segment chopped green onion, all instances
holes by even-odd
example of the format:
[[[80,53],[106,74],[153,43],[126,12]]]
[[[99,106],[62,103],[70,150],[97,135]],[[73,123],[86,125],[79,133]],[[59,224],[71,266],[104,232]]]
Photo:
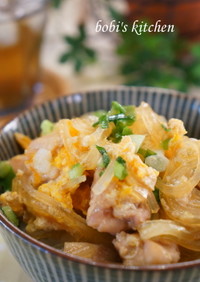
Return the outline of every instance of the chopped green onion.
[[[46,135],[52,132],[54,128],[54,123],[50,122],[52,121],[47,120],[43,120],[40,126],[41,130],[41,135]]]
[[[137,153],[143,142],[145,138],[145,135],[140,135],[134,134],[130,136],[132,140],[136,147],[135,152]]]
[[[103,166],[105,169],[108,165],[110,161],[110,158],[107,152],[104,148],[97,145],[96,146],[96,147],[101,155],[102,155],[103,162]]]
[[[1,161],[0,164],[0,178],[5,178],[8,174],[12,168],[10,164],[6,161]]]
[[[153,151],[149,149],[145,150],[147,149],[140,148],[138,151],[138,153],[144,157],[145,158],[152,155],[156,155],[156,152]]]
[[[158,203],[160,203],[160,198],[159,189],[155,187],[155,191],[154,189],[153,193]]]
[[[128,175],[127,171],[126,162],[122,157],[118,157],[115,162],[114,167],[114,174],[118,179],[123,180],[124,180],[127,175]]]
[[[106,115],[106,111],[102,110],[98,110],[100,111],[93,112],[93,116],[94,115],[99,118],[100,117],[103,115]]]
[[[73,165],[69,172],[69,178],[72,179],[79,177],[82,175],[84,170],[82,166],[80,166],[82,165],[78,163],[74,165]]]
[[[16,226],[19,226],[19,220],[16,215],[14,211],[12,210],[10,206],[3,206],[1,209],[3,213],[10,222]]]
[[[12,167],[8,162],[4,161],[0,162],[0,169],[1,167],[0,174],[0,193],[2,193],[6,191],[10,191],[12,188],[12,181],[15,176],[15,173]]]
[[[115,100],[113,103],[112,101],[112,106],[110,111],[99,116],[99,120],[95,123],[93,125],[94,127],[99,126],[104,129],[108,128],[109,126],[109,122],[113,122],[115,126],[112,131],[112,132],[108,138],[109,139],[116,143],[120,142],[122,137],[123,136],[132,134],[132,130],[127,127],[131,125],[136,121],[135,111],[135,107],[133,106],[124,106],[124,107],[117,102]]]
[[[116,114],[114,115],[108,116],[108,121],[111,122],[115,122],[120,120],[121,122],[121,120],[126,122],[126,125],[131,125],[134,121],[134,117],[125,115],[126,114],[121,113],[120,114]]]
[[[125,114],[126,112],[125,108],[120,104],[118,102],[114,101],[112,103],[111,109],[109,113],[110,115],[118,113],[122,113]]]
[[[116,125],[113,129],[109,137],[107,138],[110,140],[112,140],[112,142],[117,143],[119,143],[121,141],[122,137],[122,133],[124,126],[124,122],[122,121],[118,121],[117,120]]]
[[[109,137],[107,138],[113,141],[115,143],[117,143],[121,141],[122,137],[123,136],[132,134],[132,130],[128,127],[126,125],[126,121],[122,120],[118,120],[117,122],[116,120],[115,126],[112,131]]]
[[[106,114],[104,114],[100,116],[98,121],[92,125],[94,126],[92,127],[95,127],[99,125],[100,125],[101,128],[104,129],[108,128],[109,124],[108,118]]]
[[[169,141],[170,143],[171,138],[169,138],[165,139],[164,141],[162,141],[161,145],[164,150],[168,150],[169,146]]]
[[[154,155],[156,155],[156,152],[153,151],[149,149],[147,149],[146,152],[146,157]]]
[[[169,162],[169,161],[164,155],[160,155],[160,154],[158,155],[152,155],[145,158],[145,164],[155,169],[160,172],[165,171]]]
[[[133,131],[128,127],[124,127],[122,131],[122,136],[131,135],[133,134]]]
[[[164,124],[161,124],[161,126],[166,132],[170,132],[171,130],[171,128],[167,128]]]
[[[129,106],[124,106],[125,112],[126,110],[126,115],[128,115],[134,117],[136,120],[135,111],[135,106],[131,105],[127,105]]]

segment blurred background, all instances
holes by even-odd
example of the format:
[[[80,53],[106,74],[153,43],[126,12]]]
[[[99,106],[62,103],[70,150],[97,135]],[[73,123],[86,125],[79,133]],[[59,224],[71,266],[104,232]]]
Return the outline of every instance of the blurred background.
[[[74,92],[120,84],[164,87],[176,89],[191,94],[200,95],[200,0],[193,1],[187,0],[57,0],[0,0],[0,126],[24,109],[43,101]],[[0,238],[0,281],[5,282],[30,281],[11,256],[1,237]],[[151,23],[161,20],[163,24],[175,24],[175,33],[143,33],[139,35],[128,30],[123,33],[121,23],[131,25],[136,20]],[[117,32],[110,32],[105,28],[114,20],[119,27]],[[105,27],[97,32],[96,26],[99,19]],[[12,271],[9,270],[12,264]]]
[[[200,84],[200,1],[157,0],[36,0],[0,0],[0,121],[5,121],[10,115],[30,106],[61,95],[83,90],[118,84],[152,86],[172,88],[189,93],[198,94],[198,88]],[[126,23],[129,28],[135,20],[146,22],[150,24],[160,20],[162,24],[175,25],[175,32],[143,32],[140,36],[128,28],[125,33],[122,28]],[[114,31],[109,31],[111,22],[116,23]],[[97,24],[100,19],[100,25],[97,29]]]
[[[181,91],[192,92],[200,83],[200,46],[199,42],[200,36],[200,1],[159,0],[106,0],[74,0],[52,0],[53,7],[51,11],[46,31],[46,39],[43,46],[42,55],[42,64],[49,69],[56,70],[62,76],[69,80],[69,83],[73,90],[97,86],[104,84],[120,84],[155,86],[174,88]],[[133,20],[139,20],[151,23],[161,20],[162,24],[175,24],[175,32],[171,33],[142,33],[142,36],[129,31],[125,32],[114,32],[104,31],[96,32],[95,28],[98,20],[101,20],[101,25],[105,25],[109,26],[113,19],[117,23],[126,23],[131,27]],[[49,56],[50,52],[52,56],[50,60]]]
[[[42,54],[42,63],[50,69],[54,69],[57,64],[58,73],[68,78],[70,74],[70,84],[74,87],[92,87],[103,83],[110,84],[124,84],[168,87],[183,91],[189,91],[199,85],[200,69],[200,46],[199,42],[200,36],[200,1],[159,0],[112,0],[108,1],[101,0],[97,1],[93,0],[53,0],[54,7],[51,11],[50,21],[48,23],[46,31],[48,40],[44,42]],[[162,24],[175,24],[175,32],[171,33],[145,33],[138,35],[130,31],[124,32],[95,31],[96,24],[100,19],[102,24],[109,25],[113,19],[117,23],[126,23],[130,26],[133,21],[138,19],[151,23],[161,20]],[[53,43],[55,46],[52,59],[49,59],[49,51]],[[89,46],[90,50],[84,48]]]

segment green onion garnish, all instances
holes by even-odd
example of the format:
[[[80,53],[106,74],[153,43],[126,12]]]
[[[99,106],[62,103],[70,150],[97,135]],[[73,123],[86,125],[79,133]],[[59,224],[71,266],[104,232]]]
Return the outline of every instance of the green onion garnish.
[[[40,126],[41,130],[41,135],[46,135],[52,132],[54,128],[54,123],[50,122],[52,121],[47,120],[43,120]]]
[[[95,127],[99,125],[102,129],[104,129],[108,128],[109,124],[108,118],[106,114],[104,114],[100,116],[98,121],[92,125],[94,126],[92,127]]]
[[[12,168],[10,164],[6,161],[1,161],[0,164],[0,178],[5,178],[9,173]]]
[[[124,127],[122,130],[122,136],[131,135],[133,134],[133,131],[128,127]]]
[[[76,163],[78,164],[73,165],[69,172],[69,177],[70,179],[74,179],[81,176],[82,175],[84,170],[80,163]]]
[[[114,114],[121,113],[125,114],[126,112],[125,107],[124,107],[119,103],[115,101],[113,101],[112,104],[111,109],[109,113],[110,115]]]
[[[107,113],[105,112],[107,111],[101,110],[97,111],[92,113],[92,114],[99,118],[101,116]]]
[[[133,134],[131,129],[127,126],[131,126],[136,119],[135,112],[135,107],[133,106],[123,106],[118,103],[119,102],[113,101],[112,104],[111,110],[99,116],[99,118],[97,122],[93,124],[94,127],[99,126],[104,129],[108,128],[110,122],[113,122],[115,126],[112,131],[108,139],[109,139],[116,143],[120,142],[122,138],[122,136]]]
[[[14,211],[12,210],[10,206],[3,206],[1,209],[3,213],[10,222],[16,226],[19,226],[19,220],[16,215]]]
[[[145,149],[141,148],[138,150],[138,153],[144,157],[144,158],[148,158],[147,157],[152,155],[156,155],[156,152],[153,151],[149,149]]]
[[[96,146],[96,147],[101,155],[102,155],[103,165],[103,166],[105,169],[108,165],[110,161],[110,158],[106,150],[104,150],[106,149],[97,145]]]
[[[125,115],[126,114],[121,113],[119,114],[117,114],[108,116],[108,120],[109,122],[124,121],[126,122],[126,125],[131,125],[134,121],[134,117]]]
[[[166,132],[170,132],[171,130],[171,128],[167,128],[164,124],[161,124],[161,126]]]
[[[155,190],[153,192],[156,199],[159,204],[160,202],[160,200],[159,189],[155,187]]]
[[[169,138],[165,139],[164,141],[162,141],[161,145],[164,150],[168,150],[169,146],[169,141],[170,143],[171,138]]]
[[[12,188],[12,181],[15,176],[15,173],[11,165],[6,161],[1,161],[0,164],[0,193],[2,193],[6,191],[10,191]]]
[[[124,180],[127,175],[128,175],[127,171],[126,162],[123,158],[119,156],[116,160],[114,166],[114,174],[118,179],[123,180]]]

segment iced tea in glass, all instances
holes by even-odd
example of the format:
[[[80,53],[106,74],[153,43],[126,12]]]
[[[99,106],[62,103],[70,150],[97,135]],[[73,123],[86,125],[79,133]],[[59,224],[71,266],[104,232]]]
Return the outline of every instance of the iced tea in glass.
[[[42,37],[46,17],[47,3],[49,1],[43,0],[0,0],[0,115],[6,114],[15,110],[25,107],[33,95],[34,91],[34,86],[39,80],[39,56]]]

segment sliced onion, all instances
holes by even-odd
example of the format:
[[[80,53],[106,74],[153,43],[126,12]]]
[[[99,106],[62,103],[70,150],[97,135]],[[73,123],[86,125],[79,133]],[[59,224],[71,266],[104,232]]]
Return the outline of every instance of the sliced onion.
[[[77,137],[72,137],[70,133],[70,127],[71,121],[67,119],[63,119],[65,120],[60,120],[57,124],[57,125],[61,139],[66,149],[67,157],[71,162],[72,163],[77,163],[78,157],[77,147],[76,149],[74,145],[75,139]]]
[[[184,225],[185,226],[195,227],[200,227],[200,191],[197,189],[193,189],[192,193],[188,197],[181,199],[177,199],[163,195],[161,195],[161,203],[165,212],[169,218],[174,220]]]
[[[156,213],[158,212],[160,208],[152,191],[148,190],[148,194],[147,198],[148,204],[152,213]]]
[[[92,187],[92,190],[94,194],[98,195],[102,193],[108,187],[114,176],[114,165],[115,161],[113,160],[112,159],[102,175],[95,183]]]
[[[135,145],[135,152],[137,153],[143,142],[145,138],[145,135],[141,135],[134,134],[130,135],[130,136],[132,140]]]
[[[110,238],[106,235],[98,232],[87,225],[85,219],[78,215],[73,210],[67,209],[62,207],[59,202],[56,201],[48,195],[39,191],[35,190],[29,182],[28,176],[22,176],[20,177],[16,177],[13,184],[15,191],[17,191],[19,195],[21,203],[23,203],[26,207],[29,212],[36,216],[43,217],[47,219],[60,225],[61,229],[65,230],[71,234],[75,239],[75,240],[79,240],[86,241],[94,243],[101,243]]]
[[[160,154],[161,155],[151,155],[145,158],[145,164],[155,169],[160,172],[161,172],[165,171],[168,165],[169,161],[165,156]]]
[[[200,237],[199,232],[193,232],[179,224],[173,221],[169,220],[163,220],[159,219],[161,220],[151,220],[147,221],[140,225],[138,229],[138,231],[142,240],[155,239],[167,239],[185,248],[196,251],[200,251]]]
[[[184,138],[183,146],[177,153],[176,157],[171,160],[170,161],[163,178],[158,180],[156,185],[164,195],[168,195],[168,196],[180,198],[189,195],[195,186],[199,183],[200,179],[200,145],[199,141],[187,138]]]
[[[97,151],[96,146],[92,146],[88,152],[84,153],[82,158],[80,162],[83,166],[84,166],[85,170],[95,170],[101,158],[101,156]]]
[[[150,106],[146,103],[142,102],[140,106],[136,109],[137,120],[136,121],[132,126],[133,132],[137,132],[139,134],[148,134],[147,138],[145,140],[149,138],[151,139],[153,147],[159,147],[162,139],[165,133],[163,129],[161,128],[161,124],[163,120],[161,122],[161,117],[154,112]]]

